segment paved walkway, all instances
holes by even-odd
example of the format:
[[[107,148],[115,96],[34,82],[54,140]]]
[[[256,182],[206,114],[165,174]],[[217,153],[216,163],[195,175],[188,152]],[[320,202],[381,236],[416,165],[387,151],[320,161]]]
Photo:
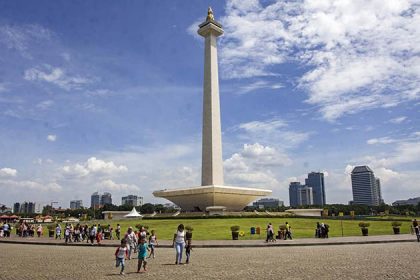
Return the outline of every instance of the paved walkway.
[[[249,247],[292,246],[309,246],[332,245],[370,244],[385,243],[410,242],[417,242],[416,235],[404,234],[398,235],[387,235],[367,236],[335,237],[326,239],[312,238],[304,238],[289,240],[279,240],[267,243],[263,240],[193,240],[193,244],[195,248],[234,248]],[[30,238],[10,237],[12,238],[1,238],[0,243],[49,245],[66,245],[63,240],[56,240],[52,238],[36,238],[38,237]],[[104,247],[114,247],[119,244],[119,240],[103,240],[101,246]],[[172,247],[172,242],[168,240],[159,240],[159,247],[167,248]],[[72,243],[68,243],[67,246],[93,246],[85,242]],[[94,246],[97,246],[96,241]]]
[[[191,262],[187,265],[175,265],[175,250],[171,248],[156,248],[156,259],[149,259],[148,269],[147,273],[136,274],[137,264],[136,255],[133,260],[126,261],[125,276],[119,276],[119,269],[115,267],[115,248],[103,247],[57,246],[48,246],[44,245],[34,246],[0,243],[0,279],[11,280],[26,280],[53,279],[68,280],[81,279],[86,280],[111,279],[206,279],[236,279],[240,280],[271,279],[380,279],[420,279],[420,243],[415,242],[411,243],[403,243],[347,245],[284,247],[226,248],[194,248],[191,255]]]

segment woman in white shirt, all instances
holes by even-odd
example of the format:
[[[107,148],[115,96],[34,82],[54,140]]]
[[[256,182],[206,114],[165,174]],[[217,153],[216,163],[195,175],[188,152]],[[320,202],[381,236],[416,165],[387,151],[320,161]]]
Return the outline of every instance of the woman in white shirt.
[[[174,248],[175,246],[176,252],[176,260],[175,264],[181,264],[183,250],[185,245],[185,236],[184,225],[182,224],[180,224],[177,229],[178,230],[174,233],[173,244]]]

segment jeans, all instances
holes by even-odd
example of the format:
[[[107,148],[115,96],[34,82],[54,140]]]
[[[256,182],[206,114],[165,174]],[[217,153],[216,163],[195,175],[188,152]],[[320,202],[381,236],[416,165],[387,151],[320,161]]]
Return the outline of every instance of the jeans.
[[[116,261],[116,267],[119,267],[121,264],[121,272],[123,272],[125,267],[125,263],[124,258],[118,258],[117,256]]]
[[[175,244],[176,252],[176,263],[179,264],[180,264],[182,259],[182,255],[185,243],[184,242],[180,243],[176,242]]]

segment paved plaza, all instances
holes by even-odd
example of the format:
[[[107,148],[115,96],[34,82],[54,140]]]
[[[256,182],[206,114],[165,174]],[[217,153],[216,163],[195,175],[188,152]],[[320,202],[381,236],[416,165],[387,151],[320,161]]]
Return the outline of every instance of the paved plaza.
[[[416,242],[402,243],[345,245],[286,247],[224,248],[195,248],[192,252],[192,262],[187,265],[174,265],[174,250],[169,248],[157,248],[157,255],[155,259],[149,261],[149,272],[139,274],[135,273],[136,269],[137,259],[127,261],[126,276],[120,276],[114,265],[114,248],[104,247],[58,246],[12,244],[0,243],[0,279],[139,279],[143,278],[152,279],[316,279],[420,279],[420,244]]]

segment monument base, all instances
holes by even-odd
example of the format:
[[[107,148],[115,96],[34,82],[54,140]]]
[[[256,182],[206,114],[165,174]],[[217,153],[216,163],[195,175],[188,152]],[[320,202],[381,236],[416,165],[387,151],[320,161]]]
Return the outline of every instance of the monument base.
[[[271,190],[253,188],[249,188],[215,185],[204,186],[169,190],[161,190],[153,192],[153,196],[164,198],[169,200],[180,207],[183,211],[205,211],[207,207],[218,206],[225,206],[227,211],[242,211],[248,204],[257,199],[272,194]]]

